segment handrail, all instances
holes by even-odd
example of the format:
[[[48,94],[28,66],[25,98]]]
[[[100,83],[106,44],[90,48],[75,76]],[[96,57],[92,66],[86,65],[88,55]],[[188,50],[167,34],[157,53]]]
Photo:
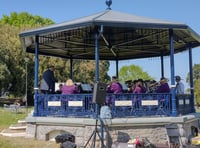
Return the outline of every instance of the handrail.
[[[171,116],[171,93],[143,93],[139,94],[127,93],[123,93],[121,94],[107,94],[105,100],[110,99],[110,103],[106,105],[110,106],[111,112],[113,118],[118,117],[125,117],[156,116]],[[86,117],[93,118],[96,114],[95,105],[92,101],[92,94],[91,93],[87,94],[74,94],[70,95],[54,94],[36,94],[35,100],[36,98],[37,107],[33,109],[35,113],[34,116],[44,116],[67,117]],[[182,95],[176,95],[177,101],[177,106],[178,114],[184,114],[191,113],[192,111],[190,102],[192,98],[190,94],[186,94]]]

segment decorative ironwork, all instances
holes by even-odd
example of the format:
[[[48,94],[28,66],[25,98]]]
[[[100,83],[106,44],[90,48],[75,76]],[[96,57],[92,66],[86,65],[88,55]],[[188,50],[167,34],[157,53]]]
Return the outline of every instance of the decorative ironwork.
[[[107,10],[111,10],[110,5],[111,7],[112,1],[113,0],[106,0],[106,5],[108,6]]]
[[[137,94],[129,93],[123,93],[121,94],[108,94],[105,96],[111,100],[109,106],[112,113],[112,117],[128,117],[149,116],[170,116],[171,112],[171,94],[159,93],[160,94],[154,93]],[[88,93],[86,94],[75,94],[71,95],[53,94],[36,94],[36,101],[38,105],[35,111],[35,116],[48,116],[67,117],[71,116],[76,117],[95,117],[95,105],[92,101],[92,93]],[[186,94],[182,95],[176,95],[177,101],[177,110],[178,114],[183,114],[181,115],[187,114],[192,112],[191,102],[192,98],[190,94]]]

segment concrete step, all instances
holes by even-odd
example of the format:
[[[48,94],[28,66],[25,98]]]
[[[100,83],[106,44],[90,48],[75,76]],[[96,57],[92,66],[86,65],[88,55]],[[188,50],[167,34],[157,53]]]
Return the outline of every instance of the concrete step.
[[[18,130],[22,129],[23,131],[23,129],[26,130],[27,126],[26,127],[26,122],[23,120],[19,120],[17,124],[14,124],[10,125],[9,129]]]
[[[26,122],[23,120],[19,120],[17,124],[9,125],[11,126],[7,129],[4,129],[3,132],[2,130],[0,134],[3,136],[14,137],[24,137],[26,133],[26,127],[27,129]]]
[[[24,120],[18,120],[18,123],[26,124],[26,121]]]
[[[26,133],[26,131],[25,130],[21,130],[17,129],[18,130],[9,129],[5,129],[0,133],[2,136],[15,137],[24,137]]]
[[[13,124],[15,125],[11,125],[9,128],[9,129],[18,130],[23,129],[21,130],[26,130],[27,126],[26,125],[18,124]]]

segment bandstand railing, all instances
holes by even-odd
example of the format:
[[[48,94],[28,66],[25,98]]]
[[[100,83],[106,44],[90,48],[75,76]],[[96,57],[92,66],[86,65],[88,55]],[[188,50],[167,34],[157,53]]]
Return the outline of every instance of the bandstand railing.
[[[109,104],[113,118],[118,117],[132,117],[153,116],[171,116],[171,93],[155,93],[157,94],[151,93],[138,94],[128,93],[123,93],[121,94],[107,94],[105,98],[110,100]],[[87,94],[75,94],[71,95],[53,94],[36,94],[35,99],[34,116],[44,116],[67,117],[94,117],[96,113],[95,105],[92,101],[92,94],[91,93]],[[192,113],[192,98],[190,94],[186,94],[182,95],[176,95],[176,106],[178,114],[185,114]]]
[[[194,112],[193,109],[194,109],[193,104],[193,99],[191,94],[179,94],[177,95],[176,96],[176,106],[178,115],[182,115]]]

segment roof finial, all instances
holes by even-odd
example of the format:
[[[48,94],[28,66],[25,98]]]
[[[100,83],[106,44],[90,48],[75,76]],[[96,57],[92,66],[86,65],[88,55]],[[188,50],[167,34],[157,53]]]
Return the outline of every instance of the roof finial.
[[[106,0],[106,5],[108,6],[107,10],[111,10],[110,5],[111,7],[112,1],[113,0]]]

